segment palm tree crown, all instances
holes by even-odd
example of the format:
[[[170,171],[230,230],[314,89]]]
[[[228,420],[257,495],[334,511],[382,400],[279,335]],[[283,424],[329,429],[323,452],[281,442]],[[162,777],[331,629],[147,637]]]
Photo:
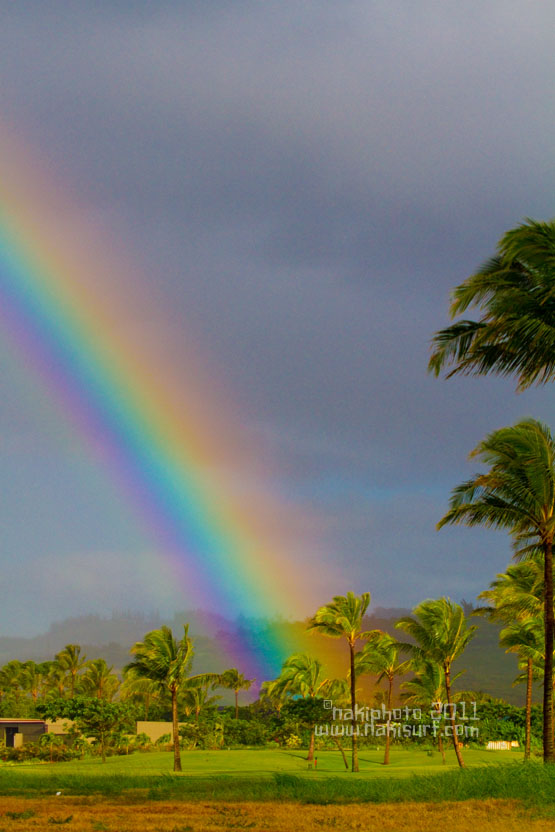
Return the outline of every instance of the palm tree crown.
[[[490,466],[488,472],[476,475],[453,490],[448,511],[438,524],[438,529],[447,524],[482,525],[508,529],[513,538],[516,556],[528,555],[546,539],[553,540],[555,533],[555,444],[548,427],[531,418],[512,426],[493,431],[470,454]]]
[[[191,666],[193,655],[193,644],[188,635],[188,626],[184,626],[184,634],[182,639],[178,641],[173,635],[172,631],[167,625],[146,634],[142,642],[138,642],[130,649],[135,658],[126,668],[132,670],[138,675],[157,681],[170,690],[175,686],[179,687]]]
[[[70,675],[70,693],[72,697],[75,692],[76,681],[78,672],[86,665],[86,656],[81,655],[81,646],[74,644],[67,644],[63,650],[56,655],[56,661],[61,669]]]
[[[429,369],[437,375],[446,367],[452,367],[447,377],[458,373],[481,375],[491,373],[517,376],[519,389],[523,389],[535,383],[542,384],[555,379],[555,221],[539,222],[530,219],[506,233],[499,242],[497,255],[485,263],[483,267],[454,290],[450,310],[452,318],[464,313],[471,305],[483,311],[479,320],[460,320],[435,334]]]
[[[227,689],[234,691],[235,697],[235,718],[238,718],[238,694],[240,690],[249,690],[255,679],[248,679],[236,668],[231,668],[223,672],[219,678],[219,685]]]
[[[293,654],[284,661],[278,681],[283,690],[293,695],[309,698],[313,698],[319,695],[321,689],[328,683],[327,679],[322,678],[322,663],[317,659],[306,654]]]
[[[335,596],[330,604],[325,605],[320,608],[309,622],[308,630],[320,632],[325,635],[338,638],[345,637],[353,647],[357,640],[363,637],[361,630],[362,621],[370,602],[370,593],[364,593],[360,596],[356,596],[353,592],[348,592],[346,596]]]
[[[417,644],[403,644],[403,647],[419,660],[435,662],[446,670],[450,670],[453,663],[462,653],[477,629],[476,625],[468,626],[461,606],[452,602],[448,597],[435,600],[427,600],[418,605],[413,612],[414,617],[406,616],[399,619],[395,624],[396,628],[402,629],[414,639]]]

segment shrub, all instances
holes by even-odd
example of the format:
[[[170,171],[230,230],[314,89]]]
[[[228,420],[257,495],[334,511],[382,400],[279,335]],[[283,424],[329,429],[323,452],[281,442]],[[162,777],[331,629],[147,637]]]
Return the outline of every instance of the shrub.
[[[231,718],[227,717],[223,724],[223,743],[226,747],[237,746],[264,746],[268,738],[267,730],[264,725],[257,721]]]

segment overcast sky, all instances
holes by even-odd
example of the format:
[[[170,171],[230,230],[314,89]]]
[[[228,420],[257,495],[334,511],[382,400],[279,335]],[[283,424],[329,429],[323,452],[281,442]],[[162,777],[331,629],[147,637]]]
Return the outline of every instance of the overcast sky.
[[[431,335],[446,323],[449,291],[491,255],[501,234],[528,216],[543,220],[555,215],[554,7],[544,2],[362,2],[216,1],[7,2],[0,1],[0,100],[5,119],[78,196],[84,213],[103,225],[149,276],[164,311],[157,327],[191,327],[238,406],[246,425],[278,460],[280,493],[317,519],[321,545],[314,576],[324,601],[336,592],[370,590],[375,606],[411,606],[429,596],[474,599],[511,557],[505,534],[463,529],[435,530],[452,488],[471,472],[466,454],[491,430],[532,414],[555,427],[555,396],[552,387],[515,395],[513,382],[490,379],[437,380],[426,373]],[[105,474],[58,434],[53,406],[15,360],[11,345],[0,337],[0,484],[0,549],[4,562],[0,616],[3,632],[31,634],[66,614],[185,606],[151,587],[152,565],[132,516]]]

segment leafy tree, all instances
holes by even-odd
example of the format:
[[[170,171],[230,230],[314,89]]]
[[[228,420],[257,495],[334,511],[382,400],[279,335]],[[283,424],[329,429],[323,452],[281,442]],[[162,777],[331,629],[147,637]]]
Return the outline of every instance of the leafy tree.
[[[379,630],[374,630],[368,634],[366,643],[361,651],[355,657],[355,667],[358,676],[365,674],[378,674],[378,683],[383,680],[387,680],[387,699],[386,708],[390,713],[392,706],[393,685],[395,677],[405,675],[407,671],[407,661],[400,661],[400,655],[403,649],[401,644],[392,636]],[[383,764],[388,765],[390,761],[390,722],[388,718],[384,758]]]
[[[249,680],[235,668],[232,668],[225,671],[221,676],[219,682],[219,686],[229,689],[234,691],[235,697],[235,718],[238,718],[238,695],[240,690],[249,690],[254,680]]]
[[[413,617],[407,615],[396,622],[395,627],[403,630],[414,639],[414,644],[404,643],[403,647],[416,659],[423,662],[432,662],[443,669],[448,709],[450,714],[451,728],[453,743],[459,766],[465,767],[456,733],[456,727],[451,686],[451,671],[453,662],[460,656],[478,628],[474,625],[468,626],[461,606],[452,602],[448,597],[435,600],[427,600],[418,605],[413,611]]]
[[[344,638],[348,644],[350,660],[350,677],[352,720],[352,771],[357,773],[359,769],[358,760],[356,709],[356,681],[355,652],[356,642],[367,635],[362,631],[363,619],[370,602],[370,593],[364,593],[360,596],[356,596],[353,592],[348,592],[346,596],[335,596],[331,602],[321,607],[309,621],[308,630],[318,632],[333,638]]]
[[[222,741],[227,748],[234,745],[253,746],[265,746],[268,736],[268,726],[262,722],[257,720],[236,719],[230,715],[226,714],[222,717],[223,736]]]
[[[98,741],[103,762],[105,762],[107,742],[112,734],[126,729],[133,730],[134,726],[135,714],[133,708],[123,703],[112,703],[102,699],[82,696],[76,696],[70,699],[59,699],[44,703],[40,703],[36,710],[46,718],[55,720],[60,718],[74,720],[79,728],[85,736],[92,737]]]
[[[478,320],[459,320],[435,334],[429,369],[437,375],[445,368],[450,367],[447,378],[456,374],[484,375],[489,373],[517,376],[519,389],[523,389],[535,383],[542,384],[555,379],[555,221],[541,222],[529,220],[507,232],[498,243],[497,254],[454,290],[450,309],[451,318],[455,318],[474,306],[482,313]]]
[[[449,510],[438,524],[438,529],[447,524],[482,525],[507,529],[512,536],[516,557],[528,556],[538,550],[542,553],[544,570],[544,621],[546,658],[543,695],[544,713],[544,762],[555,763],[555,751],[553,739],[552,690],[554,636],[553,543],[555,532],[555,444],[548,427],[531,418],[489,434],[472,452],[471,457],[477,457],[490,467],[487,472],[476,475],[453,490]]]

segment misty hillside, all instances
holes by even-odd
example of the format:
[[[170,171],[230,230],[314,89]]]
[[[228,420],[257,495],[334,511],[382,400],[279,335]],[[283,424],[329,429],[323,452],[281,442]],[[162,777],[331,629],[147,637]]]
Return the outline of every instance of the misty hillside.
[[[184,611],[168,620],[134,613],[120,613],[108,618],[92,615],[66,619],[52,624],[48,632],[32,638],[0,637],[0,666],[12,659],[41,661],[50,659],[68,643],[79,643],[89,659],[102,657],[118,671],[130,660],[129,647],[147,632],[164,624],[171,626],[177,634],[185,623],[189,623],[195,646],[194,672],[221,671],[222,651],[227,643],[235,643],[248,634],[263,643],[267,628],[278,629],[285,643],[295,645],[297,650],[314,654],[324,662],[327,674],[340,676],[345,672],[347,665],[344,645],[338,640],[307,634],[303,622],[231,621],[198,611]],[[455,685],[460,690],[483,691],[517,704],[523,704],[524,690],[520,687],[512,688],[512,682],[517,673],[517,657],[505,653],[498,645],[499,626],[480,618],[472,620],[478,627],[477,634],[455,667],[456,672],[465,668],[465,672]],[[393,625],[401,615],[411,614],[409,609],[378,609],[366,619],[365,626],[369,629],[381,629],[399,637],[400,633]]]

